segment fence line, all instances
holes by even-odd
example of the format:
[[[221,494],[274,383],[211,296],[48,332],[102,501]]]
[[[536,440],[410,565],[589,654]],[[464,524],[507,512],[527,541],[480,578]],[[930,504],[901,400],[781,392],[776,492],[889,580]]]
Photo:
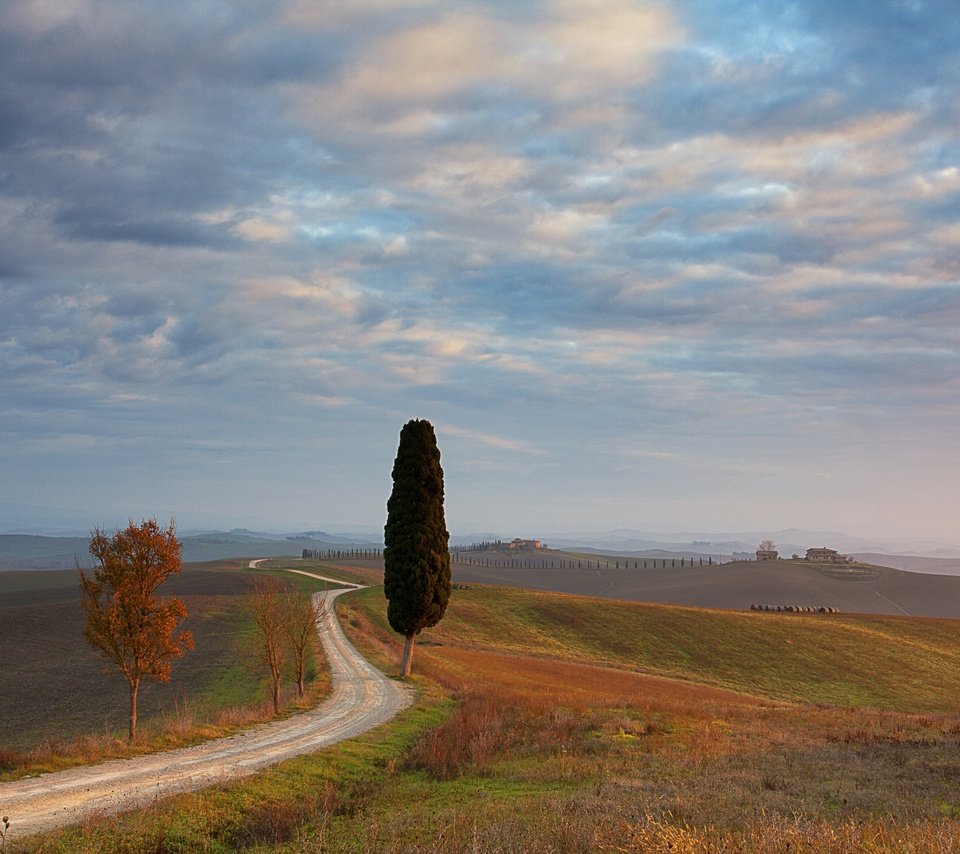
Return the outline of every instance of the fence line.
[[[452,562],[464,566],[492,568],[565,569],[585,569],[589,570],[610,569],[635,569],[689,567],[719,565],[723,560],[714,561],[712,556],[703,557],[614,559],[528,558],[518,558],[472,555],[461,552],[451,552]]]
[[[450,554],[452,563],[464,566],[491,568],[530,569],[645,569],[668,568],[718,565],[722,563],[722,556],[714,563],[713,556],[685,557],[678,558],[614,559],[533,558],[529,557],[519,558],[471,554],[462,550],[453,550]],[[304,548],[301,558],[319,560],[380,559],[383,555],[383,549],[321,550]]]
[[[302,551],[302,559],[325,560],[362,559],[377,559],[382,557],[383,549],[326,550],[305,549],[305,547]]]

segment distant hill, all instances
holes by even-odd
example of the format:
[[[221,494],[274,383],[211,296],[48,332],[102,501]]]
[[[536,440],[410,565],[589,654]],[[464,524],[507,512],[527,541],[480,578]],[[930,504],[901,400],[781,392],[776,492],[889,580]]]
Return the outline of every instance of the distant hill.
[[[895,555],[872,553],[860,553],[853,556],[865,562],[891,567],[915,573],[947,575],[952,576],[960,576],[960,559],[950,558],[923,557],[904,555]]]
[[[635,569],[631,559],[630,568],[610,569],[491,568],[453,563],[453,579],[460,583],[483,583],[626,600],[716,608],[749,609],[752,604],[836,607],[845,612],[939,617],[960,619],[960,577],[917,573],[877,565],[868,571],[848,571],[843,567],[818,566],[800,561],[755,562],[747,561],[720,565]]]
[[[360,540],[329,535],[322,540],[315,531],[310,535],[267,535],[241,530],[227,532],[207,532],[181,537],[183,562],[188,563],[235,557],[266,557],[299,556],[304,549],[348,549],[366,547],[380,547],[380,544],[364,542]],[[83,567],[94,564],[88,553],[88,537],[54,537],[18,534],[0,534],[0,570],[11,569],[39,570],[46,569],[73,569],[78,559]]]
[[[88,551],[89,538],[71,537],[51,537],[17,534],[0,535],[0,569],[54,569],[75,568],[77,558],[84,565],[90,566],[92,560]]]
[[[621,529],[607,532],[540,532],[535,535],[555,548],[591,548],[602,552],[636,553],[649,550],[726,555],[736,552],[753,552],[763,539],[772,539],[781,555],[804,554],[808,547],[826,546],[847,553],[888,553],[960,558],[960,543],[916,538],[878,538],[866,539],[836,531],[814,531],[795,529],[728,532],[675,532],[669,534]]]

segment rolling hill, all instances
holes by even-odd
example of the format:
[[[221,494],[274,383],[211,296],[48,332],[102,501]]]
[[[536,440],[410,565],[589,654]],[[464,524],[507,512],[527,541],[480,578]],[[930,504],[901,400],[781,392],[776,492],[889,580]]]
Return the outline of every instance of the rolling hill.
[[[454,562],[453,577],[459,583],[481,583],[626,600],[727,609],[748,609],[754,604],[838,607],[841,612],[903,615],[960,619],[960,577],[914,572],[880,566],[854,570],[810,564],[803,561],[737,562],[720,565],[635,569],[625,569],[566,569],[469,566]]]
[[[636,851],[950,851],[960,846],[957,715],[960,666],[960,622],[895,616],[754,613],[626,602],[467,584],[455,590],[443,621],[421,634],[415,667],[418,702],[394,722],[337,748],[291,761],[242,782],[164,801],[116,820],[89,822],[22,849],[51,851],[252,850],[281,854],[295,850],[354,851]],[[896,593],[899,576],[871,568],[842,579],[836,572],[804,577],[804,566],[733,564],[711,568],[713,581],[697,581],[699,566],[686,581],[715,596],[738,576],[755,590],[762,569],[776,594],[792,579],[802,591],[839,592],[839,584]],[[383,589],[376,586],[344,596],[337,609],[347,633],[371,658],[393,673],[401,642],[388,626]],[[590,571],[575,576],[592,585],[644,580],[642,571]],[[529,570],[527,581],[549,582],[542,570]],[[14,572],[18,584],[38,575]],[[646,573],[649,585],[661,572]]]

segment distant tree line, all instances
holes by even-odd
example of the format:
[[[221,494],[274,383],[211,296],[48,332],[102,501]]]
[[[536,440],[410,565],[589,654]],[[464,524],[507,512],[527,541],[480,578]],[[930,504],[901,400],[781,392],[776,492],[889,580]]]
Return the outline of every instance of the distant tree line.
[[[713,556],[690,558],[606,559],[601,560],[560,558],[515,558],[496,556],[475,556],[462,549],[451,550],[453,562],[460,565],[471,566],[501,568],[572,569],[639,569],[676,567],[713,566]]]
[[[453,546],[450,550],[451,554],[457,554],[469,552],[492,551],[496,551],[505,547],[504,541],[498,539],[494,541],[485,541],[473,543],[466,545],[461,545]]]
[[[302,553],[302,559],[323,560],[352,559],[376,559],[381,557],[383,553],[381,549],[328,550],[320,550],[303,548]]]
[[[713,556],[631,559],[587,559],[490,556],[481,553],[495,551],[504,545],[501,540],[450,547],[449,551],[452,562],[460,565],[497,568],[576,569],[648,569],[722,565],[722,557],[714,561]],[[379,559],[384,555],[382,549],[324,550],[309,549],[303,548],[302,559],[322,560]]]

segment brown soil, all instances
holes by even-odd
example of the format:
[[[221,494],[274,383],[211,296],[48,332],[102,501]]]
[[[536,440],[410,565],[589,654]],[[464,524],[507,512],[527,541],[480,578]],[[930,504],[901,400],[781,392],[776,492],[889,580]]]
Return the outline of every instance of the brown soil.
[[[83,639],[83,621],[75,572],[67,575],[59,586],[31,589],[26,585],[32,575],[38,584],[54,582],[46,573],[15,573],[20,578],[0,580],[0,659],[5,689],[0,692],[0,745],[9,749],[27,749],[47,741],[64,742],[86,733],[100,734],[124,730],[128,708],[127,688],[123,677],[114,671],[106,672],[103,663]],[[175,662],[171,683],[145,683],[140,694],[140,713],[142,721],[175,708],[179,697],[199,694],[227,668],[237,664],[238,646],[229,629],[248,579],[236,574],[187,569],[164,587],[163,592],[183,597],[190,615],[187,622],[203,655],[194,652]]]

